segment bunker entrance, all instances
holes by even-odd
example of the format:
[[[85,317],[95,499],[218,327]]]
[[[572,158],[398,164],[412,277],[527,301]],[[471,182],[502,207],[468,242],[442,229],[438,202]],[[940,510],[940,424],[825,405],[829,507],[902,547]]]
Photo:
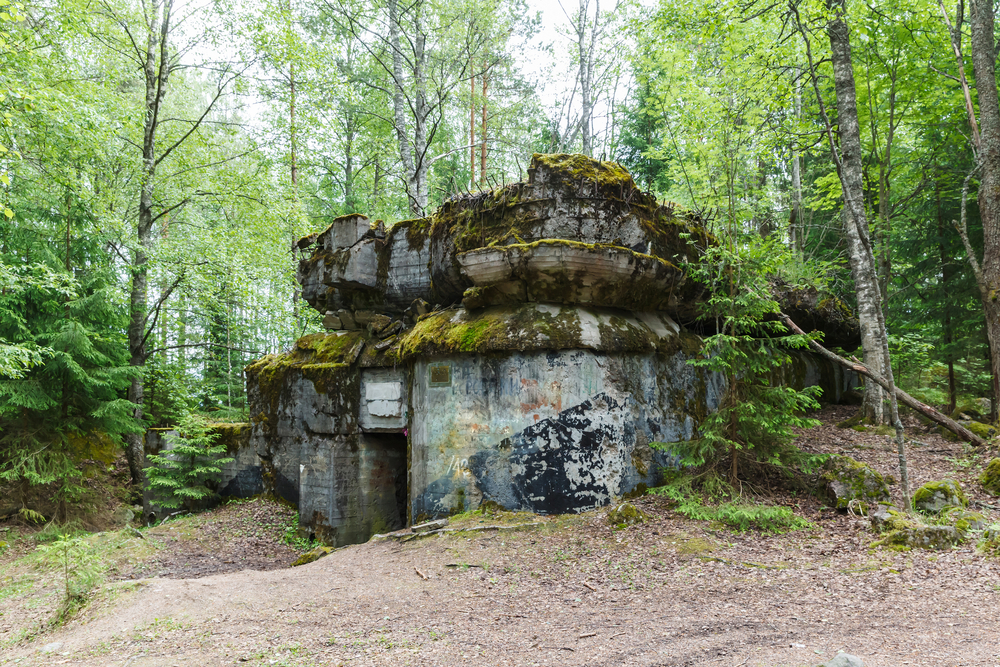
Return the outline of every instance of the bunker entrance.
[[[372,519],[372,532],[377,533],[400,529],[409,525],[408,507],[409,485],[407,446],[407,436],[402,433],[365,434],[364,439],[371,461],[370,491]]]

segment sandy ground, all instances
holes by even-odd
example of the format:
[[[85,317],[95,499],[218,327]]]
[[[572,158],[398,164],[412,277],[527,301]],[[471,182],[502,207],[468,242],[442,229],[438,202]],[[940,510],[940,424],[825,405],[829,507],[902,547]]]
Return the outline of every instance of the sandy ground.
[[[869,667],[908,665],[1000,665],[1000,563],[977,553],[972,545],[944,552],[870,550],[874,538],[865,519],[824,509],[814,498],[775,497],[815,523],[815,528],[777,536],[731,532],[679,517],[660,498],[647,497],[638,502],[653,518],[641,526],[612,531],[603,512],[541,519],[542,524],[519,529],[458,532],[402,542],[385,539],[343,549],[309,565],[290,569],[239,572],[189,578],[154,577],[118,584],[117,598],[86,610],[67,625],[4,650],[0,664],[159,667],[179,665],[740,665],[785,666],[815,665],[843,650],[860,656]],[[916,483],[951,476],[963,481],[975,500],[991,504],[998,500],[977,493],[973,480],[989,453],[969,457],[962,445],[917,432],[911,458]],[[895,455],[886,438],[823,426],[803,435],[801,446],[819,451],[842,451],[895,475]],[[829,422],[844,417],[834,407],[821,416]],[[498,521],[485,517],[473,520],[490,526]],[[994,521],[1000,513],[987,508]]]

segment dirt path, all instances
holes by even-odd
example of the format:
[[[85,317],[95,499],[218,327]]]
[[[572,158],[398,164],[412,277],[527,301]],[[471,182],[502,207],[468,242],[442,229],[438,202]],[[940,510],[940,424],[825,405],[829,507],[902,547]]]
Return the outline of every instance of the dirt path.
[[[644,525],[612,532],[601,513],[545,519],[543,525],[512,531],[463,532],[404,542],[382,540],[343,549],[307,566],[283,570],[238,572],[191,579],[147,578],[107,609],[90,609],[64,628],[8,650],[0,658],[0,664],[154,667],[181,665],[738,665],[787,666],[814,665],[844,650],[862,657],[868,667],[908,665],[1000,665],[1000,563],[977,554],[971,546],[944,552],[869,550],[873,536],[862,519],[825,510],[813,499],[780,498],[818,525],[815,529],[778,536],[732,533],[680,518],[657,498],[640,501],[654,519]],[[842,450],[890,472],[892,452],[885,438],[824,427],[810,432],[804,444],[823,451]],[[921,479],[955,475],[970,485],[977,468],[961,463],[962,446],[924,435],[914,458]]]

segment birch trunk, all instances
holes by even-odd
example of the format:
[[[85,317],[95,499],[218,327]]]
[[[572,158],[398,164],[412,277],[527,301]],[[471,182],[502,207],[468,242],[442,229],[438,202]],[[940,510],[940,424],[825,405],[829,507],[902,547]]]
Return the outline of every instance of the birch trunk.
[[[408,139],[406,102],[403,89],[403,54],[401,48],[398,0],[389,0],[389,39],[392,52],[392,71],[394,82],[393,109],[394,115],[394,123],[401,162],[406,176],[408,193],[409,205],[412,212],[416,206],[414,192],[411,188],[413,183],[414,165],[414,148]]]
[[[863,207],[863,178],[862,155],[848,27],[840,18],[832,20],[828,28],[834,73],[842,168],[841,179],[845,193],[844,222],[845,237],[852,274],[856,288],[864,364],[876,374],[885,375],[879,322],[880,318],[880,292],[873,258],[863,242],[869,233]],[[864,421],[881,425],[885,420],[883,405],[884,393],[876,383],[868,382],[865,389],[862,411]]]
[[[841,181],[846,209],[849,214],[848,232],[850,257],[858,294],[859,312],[863,311],[866,317],[875,317],[865,332],[865,319],[861,320],[863,336],[872,336],[881,348],[881,373],[875,373],[870,377],[884,379],[884,386],[890,397],[891,421],[895,430],[902,491],[907,512],[912,509],[909,491],[908,468],[905,450],[903,425],[898,414],[897,392],[890,357],[887,332],[875,268],[875,262],[863,202],[860,131],[857,112],[855,87],[848,26],[842,18],[846,12],[845,0],[828,0],[828,7],[834,14],[827,27],[830,43],[841,140],[839,152],[833,136],[832,126],[823,106],[814,67],[812,71],[813,82],[822,111],[831,152]]]

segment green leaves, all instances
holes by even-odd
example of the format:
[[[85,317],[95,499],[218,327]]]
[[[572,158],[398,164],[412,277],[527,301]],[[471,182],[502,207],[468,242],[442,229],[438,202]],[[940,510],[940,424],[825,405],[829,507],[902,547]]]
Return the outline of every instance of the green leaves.
[[[787,350],[805,348],[809,343],[802,336],[786,336],[783,324],[768,318],[778,312],[777,304],[770,295],[768,278],[787,255],[787,250],[775,239],[762,239],[755,234],[743,235],[731,229],[730,242],[707,248],[700,262],[687,266],[693,276],[712,290],[703,317],[716,323],[717,333],[705,339],[704,356],[688,361],[693,365],[721,374],[727,381],[726,392],[717,410],[709,414],[699,426],[699,437],[673,448],[681,457],[682,464],[692,466],[715,466],[725,459],[731,483],[736,484],[741,462],[755,461],[780,466],[792,463],[800,456],[798,450],[791,446],[795,428],[807,428],[819,423],[802,415],[807,411],[818,408],[819,387],[811,387],[800,391],[775,384],[779,369],[789,361]]]
[[[219,436],[209,432],[207,421],[199,416],[190,413],[178,424],[177,431],[166,434],[167,449],[157,455],[151,455],[147,458],[152,465],[146,472],[149,486],[157,503],[165,508],[177,509],[190,501],[201,500],[215,495],[212,485],[218,481],[222,473],[221,466],[234,460],[225,456],[225,446],[214,444]]]

